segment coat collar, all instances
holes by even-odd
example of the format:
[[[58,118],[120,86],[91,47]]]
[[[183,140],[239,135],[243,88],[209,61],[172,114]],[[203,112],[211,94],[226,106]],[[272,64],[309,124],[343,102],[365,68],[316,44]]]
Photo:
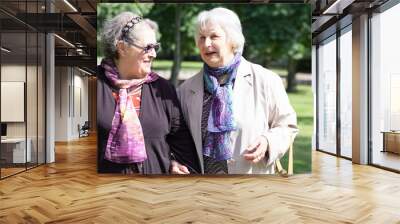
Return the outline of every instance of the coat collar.
[[[247,61],[244,57],[241,57],[241,61],[239,67],[238,66],[237,77],[237,81],[243,78],[246,82],[248,84],[251,86],[253,86],[253,74],[252,67],[251,63]]]

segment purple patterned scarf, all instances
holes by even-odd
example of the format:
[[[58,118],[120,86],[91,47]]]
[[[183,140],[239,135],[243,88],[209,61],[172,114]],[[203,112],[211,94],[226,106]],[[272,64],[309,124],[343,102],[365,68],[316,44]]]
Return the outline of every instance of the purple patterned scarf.
[[[152,72],[142,79],[123,80],[119,79],[119,74],[115,65],[112,60],[102,60],[101,65],[105,70],[105,75],[106,77],[114,87],[119,89],[119,101],[117,99],[114,116],[112,122],[112,127],[109,134],[105,154],[105,159],[117,163],[134,163],[141,162],[147,159],[147,157],[143,133],[139,118],[133,104],[131,97],[128,93],[129,88],[131,93],[141,88],[143,84],[152,82],[158,79],[158,75]]]
[[[204,65],[204,84],[206,91],[213,95],[209,117],[208,116],[207,134],[205,138],[203,149],[203,154],[219,161],[222,160],[229,160],[232,156],[232,148],[230,138],[230,132],[236,130],[236,124],[233,115],[232,95],[233,91],[233,81],[236,77],[238,65],[240,64],[241,54],[236,54],[235,56],[229,64],[225,66],[217,68],[212,68],[205,64]],[[226,82],[221,86],[217,81],[222,78],[226,78]]]

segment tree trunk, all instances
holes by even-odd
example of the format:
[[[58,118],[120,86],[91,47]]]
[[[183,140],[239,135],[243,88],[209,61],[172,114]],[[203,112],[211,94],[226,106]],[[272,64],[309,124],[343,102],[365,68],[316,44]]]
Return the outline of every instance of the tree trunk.
[[[287,68],[288,73],[287,76],[287,80],[286,78],[287,84],[286,91],[289,92],[295,92],[297,91],[297,87],[296,78],[295,76],[297,71],[297,60],[295,60],[291,58],[289,58]]]
[[[180,6],[175,6],[175,43],[174,56],[173,65],[171,70],[171,74],[170,81],[173,85],[177,86],[178,82],[178,77],[180,70],[182,58],[181,57],[181,35],[180,31],[181,23],[181,11]]]

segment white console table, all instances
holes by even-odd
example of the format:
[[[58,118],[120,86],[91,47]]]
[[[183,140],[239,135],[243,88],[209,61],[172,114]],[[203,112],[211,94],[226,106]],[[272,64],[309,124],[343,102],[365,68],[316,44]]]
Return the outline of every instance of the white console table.
[[[11,150],[10,149],[9,147],[11,147],[12,151],[12,163],[20,163],[31,162],[31,145],[32,143],[30,138],[27,138],[27,142],[26,153],[25,152],[25,138],[7,138],[5,139],[1,139],[2,151]],[[4,150],[3,147],[7,148]]]

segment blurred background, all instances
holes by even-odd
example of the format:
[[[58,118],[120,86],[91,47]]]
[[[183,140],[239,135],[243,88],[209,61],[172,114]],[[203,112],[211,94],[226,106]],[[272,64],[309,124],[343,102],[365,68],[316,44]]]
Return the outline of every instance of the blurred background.
[[[158,37],[162,47],[153,65],[153,70],[168,80],[176,86],[197,73],[203,66],[199,53],[194,40],[194,23],[199,12],[217,7],[224,7],[235,11],[241,20],[244,35],[246,40],[243,55],[247,60],[261,65],[273,71],[282,77],[291,102],[298,116],[298,123],[300,131],[294,142],[294,173],[311,173],[311,139],[313,128],[313,97],[311,85],[311,7],[306,4],[224,4],[220,3],[200,4],[176,4],[170,3],[166,4],[146,3],[97,3],[97,63],[99,64],[104,54],[101,41],[101,35],[104,22],[122,12],[127,11],[133,12],[158,23],[159,29]],[[287,163],[286,155],[282,162]]]

